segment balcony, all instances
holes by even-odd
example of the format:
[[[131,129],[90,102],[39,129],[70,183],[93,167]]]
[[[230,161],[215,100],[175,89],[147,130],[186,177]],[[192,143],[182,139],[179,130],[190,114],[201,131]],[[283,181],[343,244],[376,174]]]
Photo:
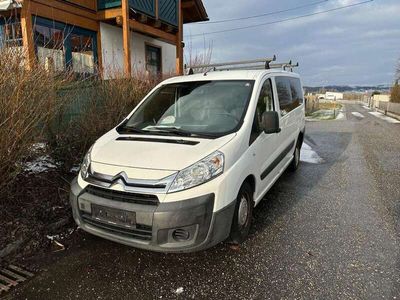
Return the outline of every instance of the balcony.
[[[121,0],[98,0],[97,3],[97,9],[99,10],[103,10],[113,8],[122,6],[121,5]]]
[[[164,23],[177,27],[178,25],[178,0],[129,0],[130,8],[136,12],[161,21]],[[121,5],[121,0],[98,0],[98,10],[103,10],[122,6]],[[156,10],[158,6],[158,11]]]

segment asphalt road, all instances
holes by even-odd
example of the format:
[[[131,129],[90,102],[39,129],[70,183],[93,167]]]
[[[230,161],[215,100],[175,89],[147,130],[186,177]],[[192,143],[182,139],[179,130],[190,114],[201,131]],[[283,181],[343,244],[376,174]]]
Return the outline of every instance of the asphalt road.
[[[292,299],[296,298],[341,299],[400,299],[400,124],[393,124],[372,115],[360,105],[346,105],[346,120],[318,122],[308,122],[306,143],[325,161],[319,164],[303,163],[296,174],[285,173],[256,209],[254,222],[249,239],[238,250],[224,243],[203,252],[191,254],[161,254],[138,250],[110,242],[82,233],[79,243],[66,251],[48,259],[54,263],[49,264],[33,279],[14,290],[7,299],[148,299],[161,298],[176,299]]]

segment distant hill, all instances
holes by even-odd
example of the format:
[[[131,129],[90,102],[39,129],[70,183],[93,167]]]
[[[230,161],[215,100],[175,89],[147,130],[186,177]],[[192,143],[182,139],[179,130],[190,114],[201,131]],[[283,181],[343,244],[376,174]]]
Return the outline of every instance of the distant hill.
[[[391,86],[387,85],[367,86],[346,86],[334,85],[330,85],[328,86],[323,86],[325,87],[320,86],[314,87],[305,86],[304,89],[308,92],[315,93],[319,92],[323,90],[327,91],[342,92],[342,93],[349,92],[361,92],[363,93],[372,91],[389,92]]]

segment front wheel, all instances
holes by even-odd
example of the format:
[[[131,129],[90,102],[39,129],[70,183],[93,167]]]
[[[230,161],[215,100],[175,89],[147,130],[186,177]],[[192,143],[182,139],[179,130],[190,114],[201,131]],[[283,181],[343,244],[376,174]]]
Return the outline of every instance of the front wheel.
[[[244,183],[241,188],[238,194],[236,201],[235,213],[234,213],[231,230],[230,237],[230,242],[234,244],[241,244],[247,237],[249,232],[252,219],[252,215],[254,206],[253,195],[253,191],[251,187],[248,183]]]

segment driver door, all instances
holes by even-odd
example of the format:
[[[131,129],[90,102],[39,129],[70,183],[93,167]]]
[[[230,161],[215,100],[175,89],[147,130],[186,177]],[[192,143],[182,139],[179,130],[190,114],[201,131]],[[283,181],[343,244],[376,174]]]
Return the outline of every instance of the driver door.
[[[251,146],[253,150],[254,164],[254,169],[258,171],[257,181],[258,181],[255,199],[257,199],[259,195],[263,194],[270,184],[271,180],[270,179],[276,177],[275,170],[269,170],[273,162],[276,158],[276,149],[279,133],[273,134],[266,134],[262,128],[262,116],[265,111],[275,111],[274,93],[273,90],[272,80],[268,77],[264,82],[260,92],[255,113],[252,130],[250,141]]]

